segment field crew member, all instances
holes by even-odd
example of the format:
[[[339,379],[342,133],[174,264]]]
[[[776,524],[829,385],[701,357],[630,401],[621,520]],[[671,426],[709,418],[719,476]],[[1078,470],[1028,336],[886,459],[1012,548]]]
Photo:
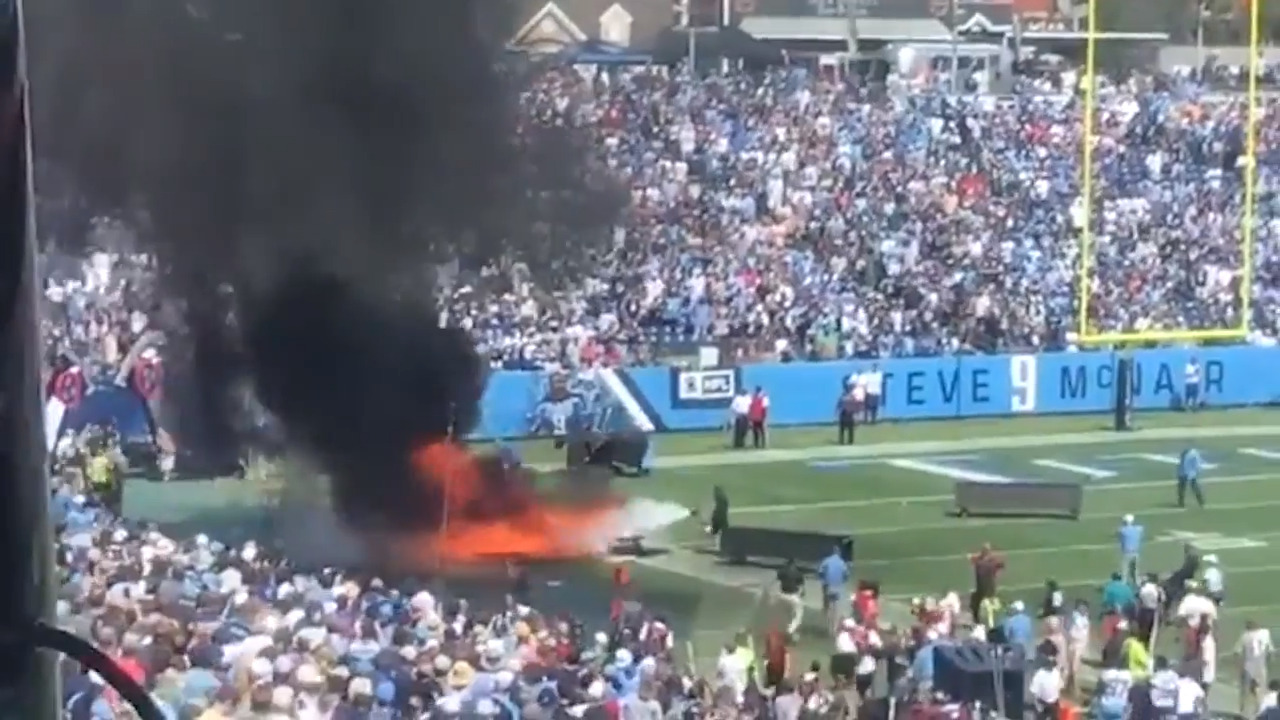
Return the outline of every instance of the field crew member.
[[[757,386],[749,401],[748,410],[748,416],[752,437],[753,447],[760,450],[767,445],[766,421],[770,402],[768,397],[761,387]]]
[[[856,422],[857,415],[862,402],[858,397],[856,385],[847,385],[837,402],[838,430],[838,444],[845,445],[855,444]]]
[[[1121,564],[1120,569],[1123,577],[1130,583],[1137,586],[1139,577],[1139,565],[1140,555],[1144,534],[1144,526],[1136,524],[1134,515],[1127,514],[1122,518],[1122,522],[1117,531],[1117,536],[1121,557]]]
[[[1199,481],[1199,476],[1203,467],[1203,460],[1198,450],[1193,447],[1189,447],[1183,450],[1179,460],[1177,480],[1177,499],[1179,508],[1185,508],[1186,493],[1189,488],[1201,508],[1205,507],[1205,499]]]
[[[1202,380],[1202,369],[1196,358],[1192,357],[1185,367],[1184,392],[1184,409],[1195,410],[1199,406]]]
[[[863,374],[865,389],[865,412],[867,422],[872,423],[877,422],[882,401],[884,377],[878,365],[873,365],[870,371]]]
[[[1267,628],[1261,627],[1252,619],[1245,622],[1245,628],[1235,647],[1235,654],[1241,658],[1241,676],[1239,706],[1240,714],[1250,718],[1261,711],[1262,696],[1268,687],[1268,667],[1275,650],[1270,632]]]
[[[752,399],[745,389],[739,392],[733,399],[730,406],[732,427],[732,444],[735,449],[745,448],[745,441],[750,427],[748,416],[751,407]]]

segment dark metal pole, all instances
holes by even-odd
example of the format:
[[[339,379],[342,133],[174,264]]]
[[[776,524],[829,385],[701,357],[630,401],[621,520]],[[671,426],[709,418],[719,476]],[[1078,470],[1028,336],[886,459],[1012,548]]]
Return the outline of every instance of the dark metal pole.
[[[49,486],[44,467],[46,456],[42,410],[41,345],[38,331],[36,261],[25,61],[23,43],[21,4],[15,0],[0,0],[0,580],[0,639],[10,641],[37,620],[52,620],[53,548],[49,514]],[[50,653],[12,644],[0,645],[0,716],[49,720],[59,717],[59,700],[54,658]]]

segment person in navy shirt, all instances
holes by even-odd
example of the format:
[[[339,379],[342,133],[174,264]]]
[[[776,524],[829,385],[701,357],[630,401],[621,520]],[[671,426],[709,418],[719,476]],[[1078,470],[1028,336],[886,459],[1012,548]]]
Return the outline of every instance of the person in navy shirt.
[[[830,632],[834,635],[837,631],[840,618],[839,605],[840,598],[844,596],[850,576],[849,568],[838,547],[833,547],[831,554],[823,559],[818,568],[818,573],[822,588],[824,613],[827,619]]]

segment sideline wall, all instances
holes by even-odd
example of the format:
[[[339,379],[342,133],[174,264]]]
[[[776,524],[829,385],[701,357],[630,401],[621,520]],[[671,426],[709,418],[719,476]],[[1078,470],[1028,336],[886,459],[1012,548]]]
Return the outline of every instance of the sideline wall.
[[[884,375],[883,418],[901,420],[918,420],[1019,415],[1105,412],[1113,406],[1116,364],[1121,352],[1093,352],[965,356],[809,363],[759,364],[708,370],[678,370],[670,368],[637,368],[570,375],[500,370],[490,377],[483,402],[482,420],[473,437],[487,439],[561,434],[577,426],[611,430],[633,427],[675,431],[715,429],[723,425],[730,399],[739,388],[763,387],[771,399],[770,422],[776,426],[834,423],[836,399],[846,376],[877,364]],[[1213,407],[1280,404],[1280,347],[1229,346],[1208,348],[1142,350],[1125,353],[1134,358],[1134,407],[1139,410],[1176,408],[1181,403],[1186,365],[1194,356],[1202,366],[1202,397]]]

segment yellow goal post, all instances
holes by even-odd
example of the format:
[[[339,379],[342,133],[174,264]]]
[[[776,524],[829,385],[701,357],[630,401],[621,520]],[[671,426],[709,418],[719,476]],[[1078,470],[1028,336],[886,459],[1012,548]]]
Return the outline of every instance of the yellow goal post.
[[[1098,0],[1088,0],[1083,100],[1084,111],[1082,132],[1081,189],[1084,221],[1080,236],[1077,270],[1077,343],[1084,345],[1106,345],[1136,343],[1189,343],[1242,339],[1249,333],[1253,289],[1257,169],[1256,154],[1259,101],[1258,75],[1262,0],[1248,0],[1249,32],[1246,126],[1244,154],[1245,162],[1243,212],[1241,234],[1240,323],[1237,327],[1202,329],[1103,332],[1095,332],[1089,320],[1092,291],[1091,275],[1094,269],[1094,184],[1093,159],[1096,104],[1096,74],[1098,27]]]

